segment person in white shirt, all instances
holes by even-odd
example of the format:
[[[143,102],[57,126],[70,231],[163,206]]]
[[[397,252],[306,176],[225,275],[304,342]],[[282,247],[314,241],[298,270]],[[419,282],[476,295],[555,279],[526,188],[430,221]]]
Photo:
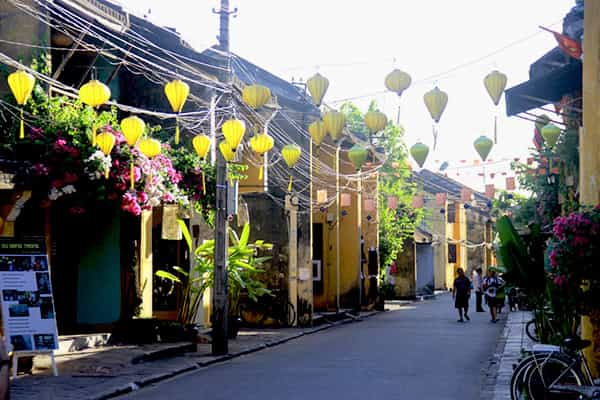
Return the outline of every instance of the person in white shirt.
[[[472,280],[473,288],[476,294],[476,312],[485,312],[482,306],[483,294],[483,287],[482,268],[478,266],[473,272]]]

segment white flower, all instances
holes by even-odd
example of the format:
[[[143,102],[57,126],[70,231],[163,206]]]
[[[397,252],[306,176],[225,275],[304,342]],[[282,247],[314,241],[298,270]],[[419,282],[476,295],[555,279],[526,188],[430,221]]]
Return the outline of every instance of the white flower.
[[[53,201],[58,199],[63,193],[55,188],[53,187],[50,192],[48,196],[49,199]]]
[[[76,188],[72,185],[67,185],[61,189],[64,194],[71,194],[75,192],[76,192]]]

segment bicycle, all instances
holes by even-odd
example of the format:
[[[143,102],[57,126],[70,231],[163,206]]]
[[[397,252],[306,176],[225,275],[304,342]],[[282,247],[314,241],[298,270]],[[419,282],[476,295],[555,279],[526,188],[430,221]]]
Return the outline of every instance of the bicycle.
[[[258,301],[247,301],[240,305],[240,314],[244,323],[251,326],[255,326],[264,327],[273,325],[281,327],[286,327],[293,326],[296,321],[296,311],[294,306],[288,299],[287,292],[280,290],[273,290],[271,294],[260,297]]]

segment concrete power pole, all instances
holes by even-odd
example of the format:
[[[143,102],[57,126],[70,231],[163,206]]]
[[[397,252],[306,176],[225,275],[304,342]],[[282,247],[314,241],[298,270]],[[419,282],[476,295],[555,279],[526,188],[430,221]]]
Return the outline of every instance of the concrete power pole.
[[[227,168],[226,163],[221,153],[217,150],[216,169],[216,204],[215,227],[215,255],[214,288],[212,309],[213,313],[212,329],[213,333],[212,340],[212,355],[223,355],[228,353],[228,337],[227,332],[228,320],[228,272],[227,268],[228,238],[227,232],[228,226],[227,203]],[[212,11],[220,15],[219,49],[226,54],[219,56],[225,69],[221,75],[221,79],[225,84],[230,84],[232,79],[230,67],[229,42],[229,20],[231,12],[229,10],[229,0],[221,0],[221,9]],[[217,139],[213,145],[217,146]]]

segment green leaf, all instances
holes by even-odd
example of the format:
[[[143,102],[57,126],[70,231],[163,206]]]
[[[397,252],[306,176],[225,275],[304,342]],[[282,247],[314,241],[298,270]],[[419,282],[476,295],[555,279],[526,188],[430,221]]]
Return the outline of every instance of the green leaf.
[[[171,273],[163,270],[159,270],[155,272],[156,276],[167,280],[181,284],[182,283],[180,279],[178,277]]]
[[[193,248],[192,242],[192,239],[189,230],[185,221],[181,219],[177,219],[177,221],[179,225],[183,235],[186,241],[188,248],[188,249],[191,253]]]
[[[250,234],[250,225],[247,223],[245,223],[239,241],[239,247],[245,247],[247,246]]]
[[[176,271],[180,273],[186,277],[190,276],[189,275],[189,272],[182,268],[178,266],[173,266],[172,268]]]

